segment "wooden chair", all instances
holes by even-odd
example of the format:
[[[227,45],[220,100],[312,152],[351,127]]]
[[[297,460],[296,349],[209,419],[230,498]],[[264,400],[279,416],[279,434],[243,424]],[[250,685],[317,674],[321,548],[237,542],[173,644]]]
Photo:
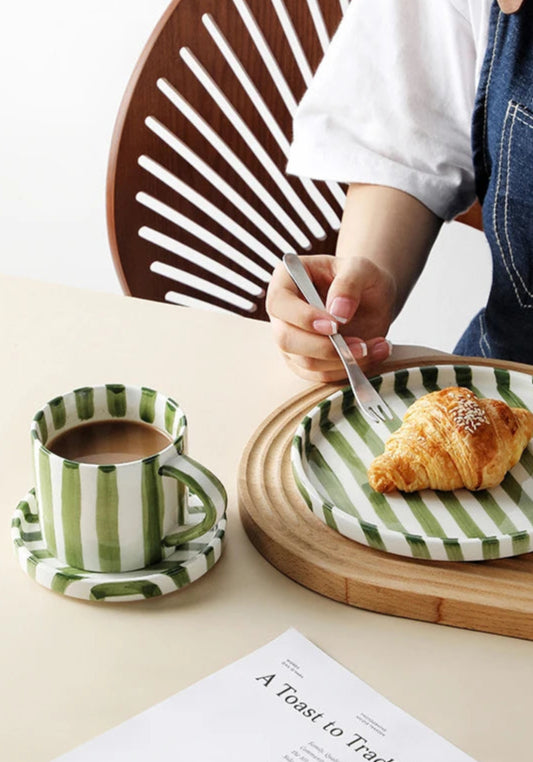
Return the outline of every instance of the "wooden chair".
[[[285,175],[294,111],[310,81],[350,0],[173,0],[157,26],[134,71],[118,115],[110,157],[107,194],[108,226],[112,253],[124,291],[135,296],[184,305],[222,309],[265,320],[264,295],[272,271],[281,256],[289,250],[300,254],[333,253],[346,193],[338,183],[314,182]]]

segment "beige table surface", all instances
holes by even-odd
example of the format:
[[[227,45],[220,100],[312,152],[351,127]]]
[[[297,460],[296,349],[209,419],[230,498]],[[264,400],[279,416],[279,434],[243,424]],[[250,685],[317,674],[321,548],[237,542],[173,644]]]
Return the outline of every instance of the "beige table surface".
[[[292,626],[381,693],[481,762],[524,762],[532,759],[533,643],[371,613],[331,601],[295,584],[268,564],[256,551],[242,530],[237,508],[236,478],[241,453],[256,428],[273,409],[310,385],[290,374],[272,343],[269,325],[238,318],[0,276],[2,433],[0,447],[3,530],[0,534],[0,759],[4,762],[46,762],[250,652]],[[226,485],[229,496],[229,522],[224,556],[210,573],[182,591],[156,599],[126,604],[85,603],[48,591],[26,576],[18,565],[10,540],[9,521],[18,501],[32,485],[28,429],[34,411],[51,397],[79,386],[105,382],[143,384],[160,389],[179,401],[188,415],[191,454],[212,469]]]

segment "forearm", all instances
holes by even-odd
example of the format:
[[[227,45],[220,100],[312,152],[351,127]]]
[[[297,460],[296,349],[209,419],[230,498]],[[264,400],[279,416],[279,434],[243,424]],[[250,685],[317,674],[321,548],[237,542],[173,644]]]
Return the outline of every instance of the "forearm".
[[[352,184],[349,188],[336,250],[336,257],[366,257],[391,274],[396,286],[396,293],[393,316],[399,313],[422,270],[443,221],[414,197],[402,191],[385,186]]]

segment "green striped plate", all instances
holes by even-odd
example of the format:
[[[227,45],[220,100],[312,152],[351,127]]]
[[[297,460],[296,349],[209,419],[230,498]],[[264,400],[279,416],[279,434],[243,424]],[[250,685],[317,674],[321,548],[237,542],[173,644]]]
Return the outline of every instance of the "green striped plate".
[[[210,531],[193,542],[183,545],[166,559],[143,570],[118,573],[104,573],[90,572],[63,565],[47,550],[43,540],[35,499],[35,491],[31,490],[18,505],[12,518],[11,531],[12,540],[22,569],[37,582],[47,588],[64,595],[85,600],[117,602],[138,600],[167,594],[187,586],[201,577],[214,566],[221,556],[226,524],[225,514]],[[194,514],[196,508],[199,521],[203,516],[194,497],[189,497],[189,510]]]
[[[476,492],[462,490],[443,492],[427,490],[411,494],[394,493],[385,496],[370,489],[367,478],[367,469],[374,457],[381,453],[391,432],[398,428],[405,412],[415,399],[431,391],[455,385],[470,387],[478,396],[502,399],[511,406],[533,408],[533,379],[529,375],[490,367],[443,365],[402,370],[371,379],[394,413],[394,421],[375,424],[368,422],[354,405],[352,391],[348,386],[324,399],[301,421],[292,443],[291,460],[295,482],[308,507],[326,524],[348,538],[382,551],[422,559],[445,561],[475,561],[507,557],[530,552],[533,548],[533,448],[531,442],[518,463],[497,488]]]

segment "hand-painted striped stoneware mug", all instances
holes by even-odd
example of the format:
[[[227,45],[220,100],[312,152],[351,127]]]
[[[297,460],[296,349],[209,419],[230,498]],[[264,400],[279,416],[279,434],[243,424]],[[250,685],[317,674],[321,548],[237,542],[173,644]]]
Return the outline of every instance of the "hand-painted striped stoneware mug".
[[[80,388],[49,401],[34,417],[31,431],[38,511],[45,542],[49,552],[60,562],[74,568],[97,572],[121,572],[145,568],[164,559],[178,547],[205,534],[224,513],[227,501],[225,489],[216,476],[186,454],[187,420],[179,405],[169,397],[149,388],[108,384],[99,386]],[[202,505],[201,512],[191,513],[188,504],[189,491],[198,497]],[[108,444],[117,437],[122,443]],[[131,442],[141,436],[139,445]]]

